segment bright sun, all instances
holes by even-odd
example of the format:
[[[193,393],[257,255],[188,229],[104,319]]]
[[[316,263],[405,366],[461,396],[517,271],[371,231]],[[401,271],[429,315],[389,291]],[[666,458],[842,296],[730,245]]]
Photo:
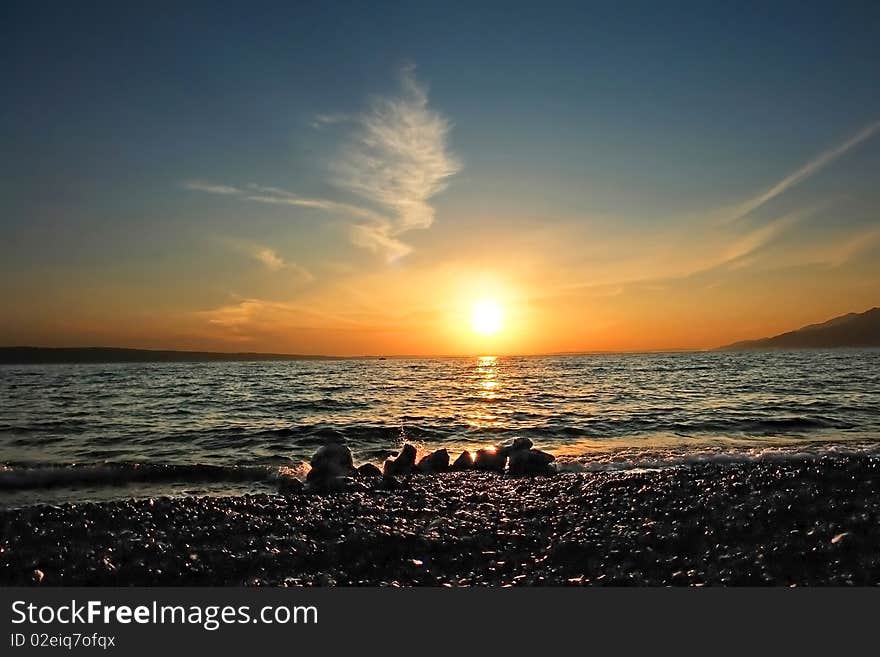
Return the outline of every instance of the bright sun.
[[[496,334],[502,328],[503,320],[503,313],[499,304],[494,299],[484,299],[477,302],[473,305],[471,318],[473,330],[477,333],[488,336]]]

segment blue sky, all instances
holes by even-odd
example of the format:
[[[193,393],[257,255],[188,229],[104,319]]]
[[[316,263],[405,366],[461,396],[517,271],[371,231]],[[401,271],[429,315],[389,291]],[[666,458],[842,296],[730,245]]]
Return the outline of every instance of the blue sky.
[[[506,348],[524,350],[689,346],[784,326],[871,302],[864,281],[880,282],[870,262],[878,220],[880,141],[870,129],[880,118],[880,6],[874,3],[675,4],[647,3],[252,3],[130,8],[104,4],[37,7],[30,3],[4,3],[0,52],[6,90],[1,108],[0,299],[16,315],[0,324],[0,341],[109,342],[144,345],[345,350],[346,331],[385,329],[381,339],[355,341],[366,350],[425,349],[439,341],[444,351],[469,348],[460,338],[438,339],[455,291],[439,282],[438,305],[426,308],[417,291],[451,268],[480,280],[523,310],[523,328]],[[757,285],[808,301],[812,270],[798,271],[799,288],[787,280],[792,268],[836,264],[821,274],[829,289],[806,311],[754,309],[757,323],[688,341],[693,318],[669,329],[668,342],[600,340],[601,328],[633,324],[647,301],[631,284],[667,285],[669,298],[649,302],[666,313],[680,312],[672,301],[694,297],[694,289],[679,281],[730,259],[741,259],[723,281],[734,287],[717,313],[748,311],[748,291]],[[426,177],[397,200],[355,184],[352,163],[401,155],[386,142],[377,153],[357,149],[374,120],[381,135],[416,120],[415,138],[433,152],[406,168]],[[243,322],[226,338],[197,319],[247,303],[286,308],[284,316]],[[364,302],[376,288],[395,291],[394,302],[434,317],[397,335],[391,327],[411,321],[376,309],[392,301]],[[559,313],[572,305],[591,308],[598,329],[580,340]],[[726,225],[723,216],[805,168],[809,173]],[[323,205],[245,200],[254,193],[215,193],[220,188],[271,189]],[[611,302],[567,297],[580,284],[626,289]],[[567,338],[538,344],[533,335],[541,322]],[[808,165],[868,129],[868,134],[812,170]],[[339,342],[315,340],[314,332],[339,330]],[[327,324],[295,315],[301,310],[325,317]],[[744,262],[764,253],[774,266]],[[677,266],[698,251],[707,261]],[[555,311],[534,310],[560,298]],[[150,332],[132,331],[147,321]]]

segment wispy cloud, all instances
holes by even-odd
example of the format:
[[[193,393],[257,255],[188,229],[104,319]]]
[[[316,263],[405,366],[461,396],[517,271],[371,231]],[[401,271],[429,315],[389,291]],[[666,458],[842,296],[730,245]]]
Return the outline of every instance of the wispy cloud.
[[[327,125],[331,125],[350,121],[352,117],[346,114],[340,113],[325,113],[323,114],[317,114],[311,122],[311,127],[318,129]]]
[[[257,298],[244,298],[238,297],[225,304],[208,310],[197,311],[192,315],[218,331],[224,338],[239,341],[249,341],[270,335],[283,335],[286,331],[301,330],[318,330],[325,329],[329,326],[336,330],[350,329],[359,327],[358,321],[342,315],[322,312],[316,309],[286,302],[273,301]]]
[[[272,271],[278,271],[285,268],[288,265],[284,261],[274,250],[265,247],[256,249],[253,253],[254,257],[265,265],[269,269]]]
[[[229,237],[219,237],[220,242],[230,249],[245,255],[260,263],[268,270],[274,272],[286,272],[293,275],[298,282],[305,283],[313,281],[315,277],[305,267],[286,260],[273,248],[248,240]]]
[[[425,229],[431,226],[436,213],[428,201],[446,187],[447,179],[461,169],[460,161],[448,150],[447,139],[451,124],[446,118],[429,107],[427,92],[417,81],[412,69],[403,72],[401,93],[397,96],[375,98],[370,108],[356,119],[357,128],[352,141],[334,167],[337,185],[387,210],[390,216],[357,227],[352,236],[357,244],[383,253],[389,261],[398,258],[412,250],[398,239],[401,234],[414,229]]]
[[[649,268],[660,273],[620,279],[612,277],[604,281],[579,283],[565,287],[575,289],[588,289],[610,285],[631,285],[648,280],[678,280],[723,269],[728,270],[741,269],[752,266],[766,255],[767,247],[776,242],[793,226],[826,205],[821,204],[805,208],[760,223],[741,221],[756,210],[813,175],[880,131],[880,121],[874,121],[837,146],[820,154],[763,192],[748,198],[720,213],[708,214],[710,221],[703,239],[703,244],[693,250],[695,255],[681,253],[680,249],[672,248],[668,257],[641,267],[642,272]],[[846,262],[874,246],[879,234],[873,230],[869,230],[824,250],[818,261],[834,266]],[[722,242],[723,246],[712,248],[710,244]],[[742,232],[750,222],[754,227]]]
[[[379,213],[357,206],[325,199],[304,197],[280,188],[263,186],[251,183],[243,187],[208,183],[200,181],[184,182],[183,187],[192,191],[237,197],[242,200],[278,205],[285,205],[344,213],[354,217],[368,220],[377,221],[384,219]]]
[[[413,248],[395,237],[395,230],[389,221],[377,221],[369,224],[356,224],[351,227],[350,237],[353,244],[383,255],[389,263],[409,254]]]
[[[809,213],[803,210],[784,215],[754,229],[731,242],[729,246],[718,262],[708,269],[722,265],[739,266],[746,264],[746,259],[775,240],[783,233]]]
[[[246,201],[306,208],[347,215],[361,221],[350,228],[351,243],[380,254],[389,262],[399,259],[413,250],[399,238],[402,234],[411,230],[428,228],[434,223],[435,211],[428,201],[446,187],[448,178],[460,170],[461,164],[449,150],[447,142],[450,124],[444,116],[429,107],[426,89],[416,79],[411,68],[402,73],[401,90],[397,95],[374,98],[368,109],[357,115],[333,114],[317,115],[312,125],[316,127],[338,123],[350,123],[354,129],[349,142],[332,166],[334,184],[346,192],[363,200],[364,204],[347,203],[323,198],[306,197],[280,188],[260,185],[232,186],[201,181],[185,182],[184,187],[189,190],[234,197]]]
[[[593,279],[562,285],[560,289],[566,291],[590,291],[594,296],[598,290],[607,295],[613,291],[618,294],[625,290],[643,289],[676,281],[683,281],[697,276],[743,269],[751,266],[767,255],[767,251],[781,240],[790,229],[819,210],[824,205],[819,204],[788,213],[748,230],[731,226],[721,230],[716,226],[708,233],[697,234],[691,237],[680,235],[665,238],[666,249],[657,244],[653,254],[641,254],[611,275],[597,275]]]
[[[872,226],[857,232],[836,243],[824,247],[819,257],[819,261],[831,267],[839,267],[851,261],[875,248],[880,248],[880,226]]]
[[[856,134],[836,147],[824,152],[778,182],[767,190],[741,203],[722,216],[722,223],[729,223],[734,222],[744,217],[814,174],[834,161],[856,146],[869,139],[880,130],[880,121],[875,121],[865,126]]]
[[[240,189],[231,186],[208,183],[201,181],[188,181],[182,186],[192,191],[196,191],[214,194],[229,195],[237,195],[241,193]]]

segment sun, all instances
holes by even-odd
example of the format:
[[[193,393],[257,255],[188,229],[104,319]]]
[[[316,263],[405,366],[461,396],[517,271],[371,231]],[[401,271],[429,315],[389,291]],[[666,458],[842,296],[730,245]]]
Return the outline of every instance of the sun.
[[[478,301],[473,305],[471,317],[472,327],[475,332],[481,335],[487,336],[496,334],[503,328],[503,312],[501,306],[493,299],[483,299]]]

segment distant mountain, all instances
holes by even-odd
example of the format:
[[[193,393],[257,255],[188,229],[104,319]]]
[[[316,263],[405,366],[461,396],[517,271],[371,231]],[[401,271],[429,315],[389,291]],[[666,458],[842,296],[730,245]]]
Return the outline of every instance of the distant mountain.
[[[0,364],[84,363],[158,362],[209,362],[280,361],[330,359],[335,357],[304,355],[253,353],[233,353],[186,351],[134,349],[101,347],[81,348],[7,347],[0,347]]]
[[[855,347],[880,347],[880,308],[874,308],[863,313],[850,313],[819,324],[809,325],[799,329],[768,338],[738,342],[721,348],[723,350],[780,349]]]

